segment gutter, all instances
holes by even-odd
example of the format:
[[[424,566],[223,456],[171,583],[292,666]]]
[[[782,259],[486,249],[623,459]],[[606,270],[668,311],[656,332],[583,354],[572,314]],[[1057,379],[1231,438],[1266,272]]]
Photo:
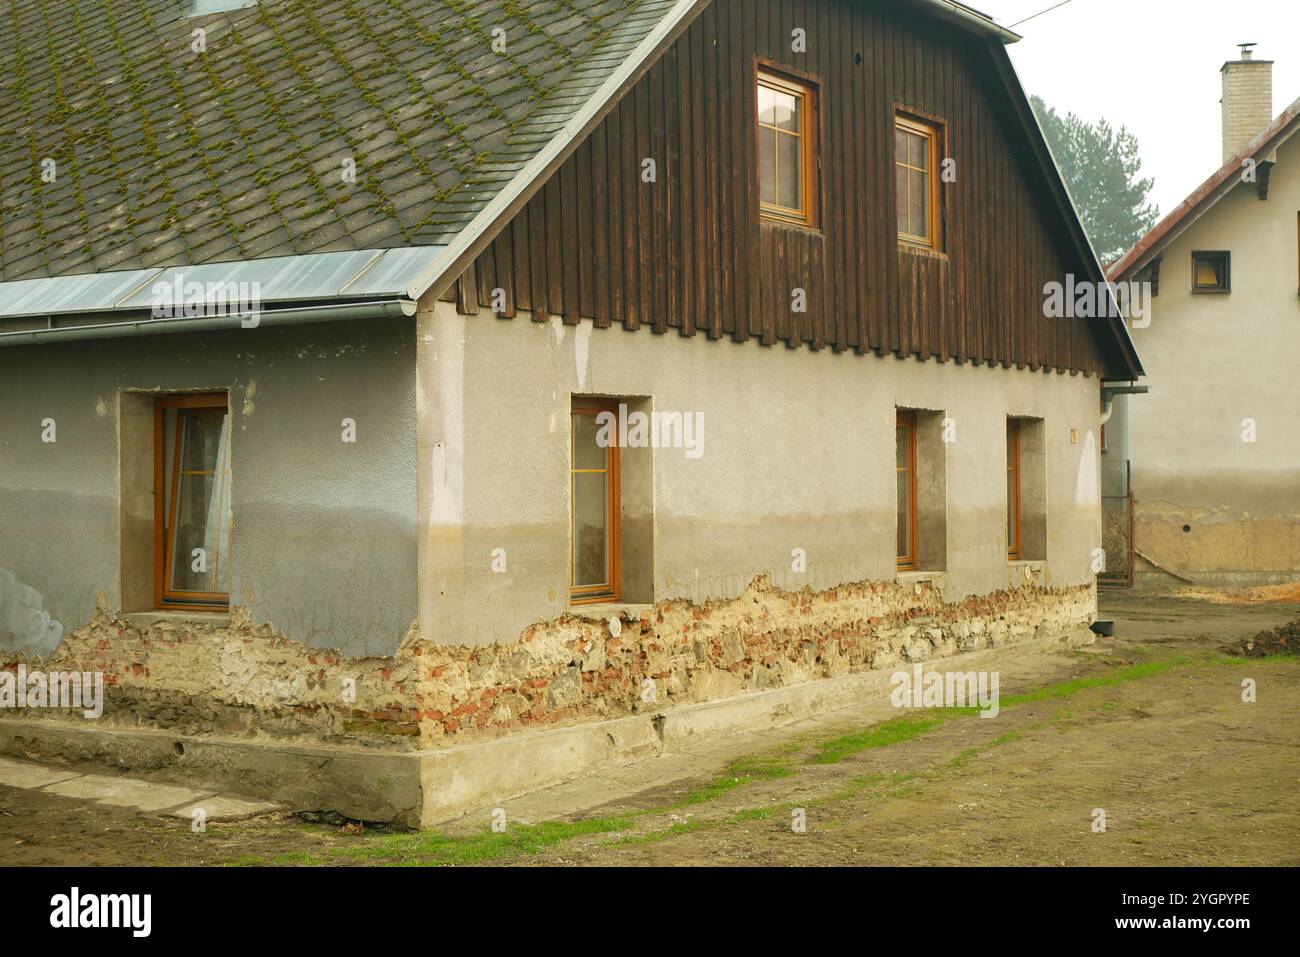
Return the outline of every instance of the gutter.
[[[947,0],[915,0],[922,5],[931,8],[932,12],[954,21],[961,26],[995,36],[1005,44],[1013,44],[1021,40],[1022,36],[1004,27],[960,4]]]
[[[406,298],[357,303],[337,303],[313,306],[240,312],[217,316],[152,318],[141,320],[99,323],[86,325],[15,331],[0,333],[0,347],[60,342],[132,337],[174,332],[197,332],[290,325],[318,322],[379,318],[405,318],[416,312],[416,303]],[[245,321],[256,319],[256,326],[244,326]]]

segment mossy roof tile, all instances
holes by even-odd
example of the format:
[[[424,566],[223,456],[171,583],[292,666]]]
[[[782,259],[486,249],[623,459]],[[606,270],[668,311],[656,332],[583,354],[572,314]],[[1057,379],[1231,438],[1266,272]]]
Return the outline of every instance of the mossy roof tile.
[[[57,4],[42,0],[10,0],[0,52],[0,281],[172,263],[192,263],[351,248],[378,248],[447,241],[546,141],[528,119],[545,106],[543,132],[557,129],[671,6],[666,0],[260,0],[255,6],[202,17],[182,17],[179,0],[118,0]],[[490,48],[496,27],[507,31],[504,55]],[[40,180],[45,158],[57,162],[55,183]],[[206,53],[192,50],[197,28],[205,30]],[[356,183],[342,179],[347,159],[356,163]],[[592,62],[610,64],[592,75]]]

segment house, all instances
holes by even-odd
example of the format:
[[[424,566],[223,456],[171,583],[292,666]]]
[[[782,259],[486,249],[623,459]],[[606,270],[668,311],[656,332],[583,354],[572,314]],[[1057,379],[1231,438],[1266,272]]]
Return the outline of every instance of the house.
[[[1189,582],[1214,586],[1250,586],[1300,579],[1300,423],[1290,362],[1300,354],[1300,144],[1300,99],[1273,118],[1272,62],[1255,58],[1248,43],[1239,57],[1222,66],[1222,155],[1220,168],[1110,269],[1112,279],[1151,284],[1150,313],[1132,328],[1152,380],[1152,393],[1130,404],[1120,398],[1106,430],[1106,493],[1109,501],[1122,501],[1125,460],[1130,460],[1135,583],[1167,588]]]
[[[3,109],[3,281],[0,285],[0,637],[10,662],[106,673],[111,688],[96,740],[163,728],[176,738],[133,737],[136,759],[331,805],[353,816],[423,821],[685,736],[846,703],[893,665],[1084,635],[1096,612],[1102,387],[1143,372],[1120,319],[1043,318],[1042,288],[1051,281],[1105,282],[1004,49],[1017,36],[950,0],[815,0],[799,5],[733,0],[566,0],[559,2],[268,0],[195,16],[154,1],[61,13],[23,0],[0,47],[10,72]],[[53,719],[30,712],[0,724],[0,747],[59,748]]]

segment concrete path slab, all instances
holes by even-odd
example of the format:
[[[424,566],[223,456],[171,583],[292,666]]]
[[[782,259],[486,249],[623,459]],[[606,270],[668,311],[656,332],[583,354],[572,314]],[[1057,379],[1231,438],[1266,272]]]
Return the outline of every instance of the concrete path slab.
[[[202,809],[208,822],[239,821],[283,810],[282,806],[273,802],[252,800],[232,797],[218,794],[168,812],[167,816],[193,820],[195,809]]]
[[[66,798],[91,801],[108,806],[135,808],[142,812],[192,820],[195,808],[203,808],[208,822],[237,821],[284,810],[284,806],[273,802],[217,793],[212,789],[194,788],[125,777],[86,773],[65,768],[54,768],[32,762],[0,757],[0,785],[30,790],[37,789]]]
[[[88,774],[77,778],[48,785],[44,790],[61,796],[95,801],[109,806],[134,807],[145,812],[157,812],[198,801],[212,793],[179,786],[162,784],[134,779]]]
[[[0,758],[0,785],[24,789],[42,788],[53,783],[69,780],[81,776],[81,772],[66,769],[52,768],[32,763],[4,758]]]

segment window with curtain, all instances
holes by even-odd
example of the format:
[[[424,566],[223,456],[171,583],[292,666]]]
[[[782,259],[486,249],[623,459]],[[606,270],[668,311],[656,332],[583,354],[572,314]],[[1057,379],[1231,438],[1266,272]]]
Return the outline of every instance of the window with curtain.
[[[162,396],[156,402],[155,482],[161,492],[156,501],[157,603],[163,607],[224,608],[229,604],[230,574],[229,552],[231,523],[230,425],[227,399],[223,393]]]

